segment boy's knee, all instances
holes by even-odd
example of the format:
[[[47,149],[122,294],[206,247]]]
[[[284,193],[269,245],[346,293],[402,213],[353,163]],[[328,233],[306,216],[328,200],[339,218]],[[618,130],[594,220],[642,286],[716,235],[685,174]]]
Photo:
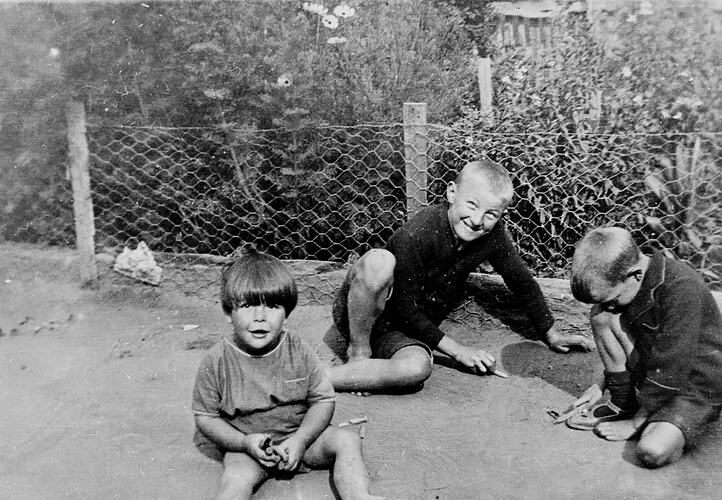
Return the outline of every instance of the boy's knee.
[[[430,357],[420,346],[418,352],[402,357],[397,360],[397,364],[400,376],[403,380],[404,384],[409,386],[421,384],[430,377],[432,370],[432,365]]]
[[[248,493],[252,492],[258,481],[250,474],[248,472],[241,469],[227,467],[224,470],[221,480],[221,491],[233,496],[241,496],[242,493]]]
[[[224,468],[221,480],[221,491],[229,493],[230,492],[242,493],[243,492],[250,492],[263,480],[264,474],[259,464],[251,457],[242,453],[227,453],[224,459]]]
[[[637,447],[636,454],[638,459],[645,467],[652,468],[657,468],[667,463],[671,453],[663,447],[656,444],[644,443],[640,442]]]
[[[335,440],[338,448],[344,450],[361,449],[361,439],[359,435],[355,432],[345,429],[336,429],[336,438]]]
[[[432,371],[432,363],[430,358],[426,357],[420,362],[418,367],[415,372],[415,383],[421,383],[428,379],[431,375]]]
[[[361,454],[361,438],[356,432],[346,429],[335,427],[329,427],[324,433],[325,437],[323,447],[324,458],[319,462],[315,462],[315,465],[323,464],[328,465],[328,461],[334,459],[340,455],[357,454]]]
[[[654,437],[652,433],[647,433],[648,429],[643,434],[637,445],[636,454],[638,459],[645,467],[652,468],[656,468],[675,461],[679,459],[683,453],[684,443],[684,438],[679,430],[675,428],[671,429],[671,425],[661,421],[657,427]],[[664,430],[663,438],[659,437]],[[653,422],[651,426],[656,425]]]
[[[365,253],[354,266],[352,277],[352,284],[362,284],[367,288],[373,292],[381,291],[389,285],[393,279],[393,274],[396,262],[395,256],[387,250],[381,249],[372,249]]]

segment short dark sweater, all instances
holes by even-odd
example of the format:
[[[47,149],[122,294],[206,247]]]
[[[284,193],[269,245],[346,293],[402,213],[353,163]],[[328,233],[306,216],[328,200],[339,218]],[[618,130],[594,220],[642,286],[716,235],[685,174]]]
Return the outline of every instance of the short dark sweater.
[[[374,329],[374,334],[381,334],[385,331],[398,330],[427,344],[430,348],[435,349],[444,335],[438,326],[452,309],[458,305],[464,294],[466,280],[483,262],[488,261],[503,279],[506,285],[526,307],[526,312],[540,338],[550,329],[554,321],[539,287],[519,255],[505,228],[503,221],[499,221],[488,234],[461,247],[448,220],[448,205],[435,205],[423,209],[393,234],[386,247],[396,256],[393,293]]]
[[[700,275],[685,263],[666,258],[657,251],[651,259],[637,295],[621,314],[622,325],[635,336],[635,347],[631,357],[636,359],[635,367],[640,403],[650,413],[649,421],[661,420],[673,422],[685,431],[689,430],[688,422],[696,422],[694,415],[711,405],[722,405],[722,317],[712,294]]]

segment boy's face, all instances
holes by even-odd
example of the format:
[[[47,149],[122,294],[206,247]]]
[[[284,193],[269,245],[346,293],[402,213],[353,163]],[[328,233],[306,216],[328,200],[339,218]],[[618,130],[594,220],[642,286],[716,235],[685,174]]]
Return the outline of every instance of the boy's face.
[[[615,285],[610,284],[602,278],[599,278],[591,291],[593,302],[599,304],[602,309],[608,312],[615,313],[619,313],[625,307],[631,303],[639,290],[641,282],[639,275],[629,275],[626,280]]]
[[[276,347],[280,339],[285,318],[285,310],[283,306],[267,306],[261,305],[244,305],[234,308],[229,318],[233,326],[235,343],[242,350],[252,355],[261,355],[269,352]]]
[[[505,193],[497,194],[491,190],[484,175],[480,174],[468,174],[459,185],[452,181],[447,188],[447,199],[450,204],[448,212],[449,221],[457,237],[464,242],[471,242],[489,233],[500,219],[509,204],[511,196]]]

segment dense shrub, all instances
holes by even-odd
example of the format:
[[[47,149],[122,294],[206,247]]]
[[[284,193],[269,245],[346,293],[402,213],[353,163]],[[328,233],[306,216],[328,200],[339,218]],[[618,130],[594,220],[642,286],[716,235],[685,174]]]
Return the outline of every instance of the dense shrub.
[[[454,116],[465,90],[473,85],[468,59],[472,45],[464,30],[462,16],[442,2],[428,0],[379,2],[358,0],[345,3],[253,0],[245,1],[159,3],[105,6],[70,10],[58,7],[65,20],[61,34],[69,82],[86,95],[90,114],[124,124],[179,126],[213,126],[224,123],[256,128],[326,123],[344,125],[378,121],[399,121],[401,104],[409,100],[429,102],[431,120],[444,121]]]
[[[574,243],[594,224],[625,223],[644,241],[684,258],[704,254],[707,248],[719,244],[713,231],[697,232],[692,224],[709,226],[707,217],[697,222],[682,214],[679,204],[663,200],[648,185],[664,173],[668,192],[680,199],[697,200],[697,207],[685,207],[691,213],[709,214],[712,204],[719,201],[719,140],[697,141],[685,133],[720,129],[720,105],[719,78],[715,68],[720,64],[720,37],[699,5],[668,6],[668,10],[655,11],[649,2],[629,2],[605,23],[598,21],[597,27],[605,33],[596,33],[584,15],[566,15],[555,20],[553,47],[536,53],[520,47],[501,47],[493,53],[495,113],[493,121],[469,107],[442,144],[453,157],[469,157],[482,152],[499,159],[514,173],[518,200],[509,216],[526,257],[535,268],[555,263],[562,272]],[[680,147],[689,149],[697,164],[693,168],[685,166],[688,162],[676,159]],[[459,131],[466,131],[467,141],[458,140]],[[696,176],[695,180],[674,178],[681,175]],[[596,200],[593,212],[584,213],[593,207],[588,200]]]
[[[242,147],[243,131],[281,127],[299,129],[326,124],[349,125],[366,122],[399,122],[403,101],[428,101],[430,121],[448,121],[454,117],[474,86],[470,60],[472,41],[463,21],[468,14],[434,0],[377,2],[369,0],[352,0],[332,18],[336,2],[325,3],[326,16],[298,1],[251,0],[247,1],[167,2],[68,5],[64,4],[2,6],[0,75],[6,112],[2,115],[3,151],[0,179],[1,238],[59,243],[73,241],[70,199],[66,171],[64,104],[69,98],[84,100],[90,124],[192,127],[219,127],[231,132],[220,132],[231,149]],[[295,168],[313,171],[318,145],[276,143],[270,157],[291,161]],[[216,156],[215,165],[203,168],[234,169],[231,156]],[[156,224],[138,214],[139,225]],[[197,161],[205,163],[209,152],[200,152]]]
[[[711,207],[720,188],[707,179],[688,180],[668,177],[682,165],[691,172],[719,172],[719,151],[693,149],[699,144],[680,133],[720,128],[719,62],[721,46],[703,13],[683,8],[656,12],[649,2],[631,2],[599,24],[608,38],[595,37],[584,15],[569,15],[556,20],[554,47],[543,53],[490,45],[487,3],[470,0],[353,1],[337,12],[336,5],[253,0],[244,2],[169,2],[86,6],[27,6],[8,9],[0,75],[11,110],[3,115],[4,151],[0,182],[0,238],[60,243],[73,241],[70,196],[65,170],[63,103],[70,98],[85,100],[93,138],[96,217],[99,241],[112,247],[141,238],[155,248],[174,252],[227,253],[242,242],[272,235],[265,243],[280,255],[302,258],[344,259],[346,250],[380,245],[404,218],[403,161],[398,129],[378,138],[372,128],[355,127],[362,122],[399,122],[403,101],[427,101],[430,122],[454,124],[433,133],[430,202],[442,199],[445,183],[463,161],[485,152],[513,171],[518,197],[509,224],[532,267],[555,275],[566,265],[571,247],[590,225],[620,220],[685,257],[707,249],[710,242],[678,205],[690,199]],[[493,123],[477,112],[477,88],[471,58],[473,52],[493,57],[495,99]],[[661,178],[669,180],[675,203],[662,201]],[[194,132],[165,131],[161,126],[194,127]],[[695,162],[679,161],[687,147]]]
[[[595,34],[605,41],[606,56],[603,67],[606,74],[605,102],[613,125],[622,130],[650,133],[717,131],[722,130],[722,76],[719,71],[722,60],[722,14],[711,11],[707,1],[680,2],[669,0],[654,2],[643,0],[622,3],[614,13],[600,12],[595,17]]]
[[[72,195],[66,173],[66,136],[64,114],[65,95],[61,67],[54,52],[49,50],[52,45],[52,34],[45,28],[54,21],[47,10],[35,7],[2,4],[0,8],[0,118],[0,240],[4,239],[57,244],[73,243]]]

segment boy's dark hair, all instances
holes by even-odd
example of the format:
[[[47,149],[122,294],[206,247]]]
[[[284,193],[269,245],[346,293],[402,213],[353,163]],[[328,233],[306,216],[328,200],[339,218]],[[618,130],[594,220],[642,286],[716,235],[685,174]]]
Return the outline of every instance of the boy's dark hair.
[[[601,278],[609,285],[614,286],[625,281],[629,276],[629,269],[638,263],[641,257],[641,253],[629,232],[624,229],[615,227],[593,229],[576,246],[573,258],[571,274],[571,290],[574,297],[581,302],[592,303],[591,289],[594,284],[599,284]]]
[[[225,314],[230,315],[232,311],[242,305],[251,305],[284,306],[286,316],[290,315],[297,303],[298,297],[296,282],[289,268],[278,259],[267,254],[261,253],[254,249],[247,250],[233,262],[225,266],[222,271],[220,286],[221,305]]]
[[[483,175],[488,182],[490,187],[497,193],[513,193],[513,185],[508,171],[500,165],[487,158],[483,158],[479,160],[468,162],[457,175],[454,181],[458,186],[464,182],[464,178],[471,173],[479,173]]]

